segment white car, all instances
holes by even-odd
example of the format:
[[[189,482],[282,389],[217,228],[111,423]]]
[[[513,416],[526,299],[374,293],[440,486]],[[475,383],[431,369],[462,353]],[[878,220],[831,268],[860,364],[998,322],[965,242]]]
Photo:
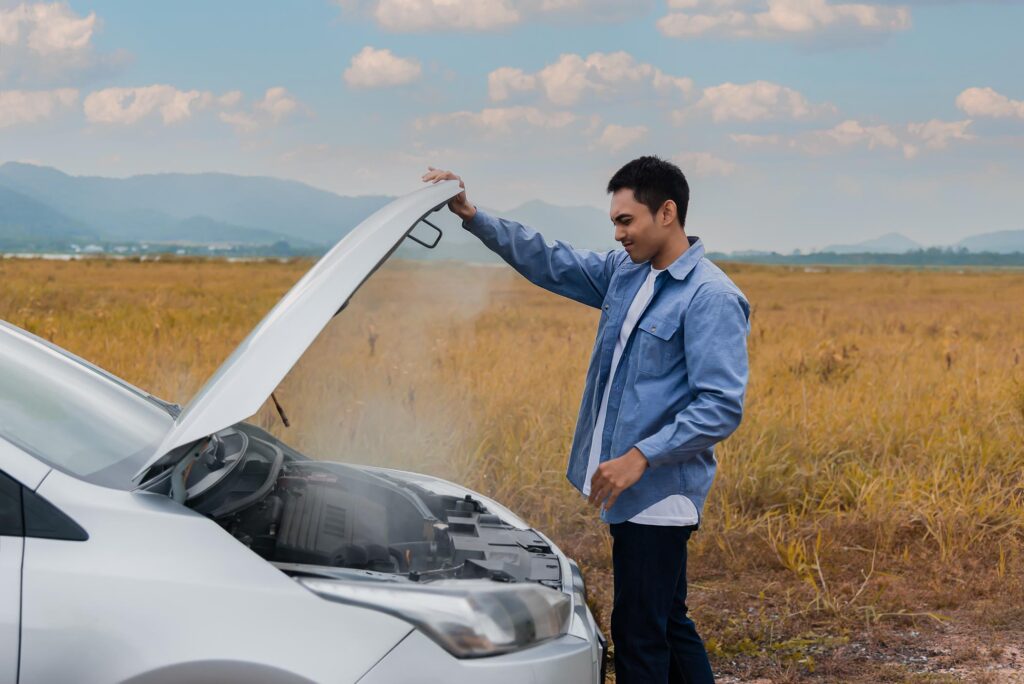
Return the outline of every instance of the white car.
[[[321,330],[418,223],[460,191],[455,181],[420,188],[382,208],[345,236],[275,306],[184,409],[168,404],[53,345],[0,321],[0,682],[43,684],[223,682],[270,683],[593,683],[603,678],[604,641],[586,604],[580,570],[548,539],[497,502],[449,482],[414,473],[311,460],[244,420],[254,415]]]

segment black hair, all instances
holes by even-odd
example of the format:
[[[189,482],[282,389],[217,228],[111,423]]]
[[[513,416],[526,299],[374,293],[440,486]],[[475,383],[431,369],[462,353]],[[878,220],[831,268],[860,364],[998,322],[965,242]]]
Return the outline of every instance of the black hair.
[[[685,225],[685,221],[689,198],[689,188],[686,178],[679,167],[656,156],[642,156],[627,163],[614,174],[607,186],[607,193],[614,193],[623,188],[632,189],[636,200],[649,208],[652,214],[656,213],[665,202],[670,199],[676,203],[680,225]]]

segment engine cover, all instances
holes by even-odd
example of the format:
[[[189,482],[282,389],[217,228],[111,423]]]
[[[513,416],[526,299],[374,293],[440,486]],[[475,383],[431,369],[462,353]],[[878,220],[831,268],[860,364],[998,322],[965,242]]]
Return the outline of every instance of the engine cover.
[[[351,567],[374,567],[384,564],[389,571],[392,566],[386,546],[388,523],[387,510],[383,505],[346,488],[340,483],[321,483],[297,480],[280,489],[283,505],[277,538],[275,557],[283,561]]]

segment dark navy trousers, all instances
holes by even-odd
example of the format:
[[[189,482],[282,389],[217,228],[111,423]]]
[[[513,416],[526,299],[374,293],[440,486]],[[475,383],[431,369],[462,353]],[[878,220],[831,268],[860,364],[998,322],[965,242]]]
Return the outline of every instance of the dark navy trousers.
[[[688,539],[697,526],[654,526],[624,522],[610,525],[613,544],[614,597],[611,623],[616,679],[617,684],[711,684],[714,679],[704,644],[687,612],[686,552]]]

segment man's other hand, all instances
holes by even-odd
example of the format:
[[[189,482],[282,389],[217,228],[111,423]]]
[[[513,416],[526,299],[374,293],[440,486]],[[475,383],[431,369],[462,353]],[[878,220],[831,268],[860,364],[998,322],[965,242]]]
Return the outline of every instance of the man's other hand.
[[[428,167],[428,172],[422,176],[422,181],[427,182],[436,183],[445,180],[457,180],[463,189],[463,191],[449,201],[447,206],[451,211],[457,215],[464,221],[472,220],[476,213],[476,208],[468,200],[465,190],[465,185],[461,178],[451,171],[438,169],[432,167]]]
[[[639,480],[648,467],[648,461],[640,450],[635,447],[625,454],[617,458],[611,459],[601,464],[592,477],[590,493],[588,501],[591,505],[599,506],[603,503],[606,510],[612,507],[621,492],[629,488]]]

